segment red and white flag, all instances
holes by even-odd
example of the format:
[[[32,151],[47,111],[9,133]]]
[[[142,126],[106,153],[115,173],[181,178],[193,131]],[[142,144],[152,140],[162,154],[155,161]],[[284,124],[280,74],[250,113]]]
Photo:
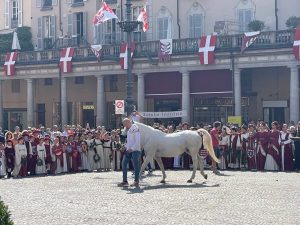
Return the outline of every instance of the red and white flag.
[[[207,35],[209,36],[205,36],[201,37],[200,42],[199,55],[200,59],[200,63],[205,65],[214,63],[214,54],[216,43],[216,36],[212,35]]]
[[[114,19],[118,19],[118,18],[111,8],[105,3],[107,2],[103,2],[103,4],[99,11],[96,13],[93,19],[93,24],[96,25],[102,24],[104,22],[108,20]]]
[[[137,21],[139,21],[143,23],[143,31],[146,32],[149,28],[148,15],[146,10],[146,6],[144,6],[141,10],[141,11],[137,19]]]
[[[253,32],[249,32],[245,33],[242,41],[241,52],[242,53],[250,46],[254,43],[260,34],[260,31],[257,31]]]
[[[121,45],[121,49],[120,58],[119,62],[121,66],[121,68],[125,70],[128,69],[128,52],[127,45],[126,43],[122,43]],[[131,46],[131,62],[133,61],[132,59],[135,48],[135,43],[132,43]]]
[[[98,60],[99,61],[102,55],[102,45],[91,45],[91,49],[93,53],[94,53]]]
[[[74,55],[74,48],[70,47],[66,48],[63,48],[61,52],[60,53],[61,58],[60,59],[60,68],[62,72],[67,73],[71,73],[72,71],[72,59]]]
[[[300,28],[297,28],[295,34],[293,46],[293,49],[295,57],[298,60],[300,60]]]
[[[10,52],[12,53],[7,53],[6,56],[4,66],[5,75],[8,76],[13,76],[15,73],[15,65],[17,58],[17,52]]]

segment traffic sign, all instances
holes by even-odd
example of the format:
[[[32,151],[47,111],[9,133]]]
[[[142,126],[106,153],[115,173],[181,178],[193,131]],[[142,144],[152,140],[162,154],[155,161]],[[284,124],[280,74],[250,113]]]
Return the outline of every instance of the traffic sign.
[[[121,115],[125,113],[125,104],[124,100],[115,100],[115,114],[121,114]]]

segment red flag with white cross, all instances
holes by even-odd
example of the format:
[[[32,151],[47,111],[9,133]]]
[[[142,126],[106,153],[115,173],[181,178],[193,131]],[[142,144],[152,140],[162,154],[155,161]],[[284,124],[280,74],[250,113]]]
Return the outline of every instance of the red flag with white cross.
[[[66,48],[63,48],[60,53],[61,58],[60,59],[60,68],[62,72],[67,73],[71,73],[72,71],[72,59],[74,55],[74,48],[70,47]]]
[[[199,52],[200,63],[206,65],[215,63],[214,62],[214,58],[215,52],[214,54],[216,43],[216,36],[212,35],[207,35],[209,36],[205,36],[201,37],[200,41],[200,45]]]
[[[300,28],[297,28],[295,34],[293,48],[294,54],[296,59],[299,60],[300,60]]]
[[[5,75],[8,76],[13,76],[15,73],[15,65],[17,58],[17,52],[10,52],[12,53],[7,53],[5,59],[4,67]]]
[[[128,52],[127,45],[126,43],[122,43],[121,46],[120,58],[119,63],[122,69],[124,70],[128,69]],[[131,46],[131,61],[133,61],[132,58],[133,58],[133,54],[135,50],[135,43],[132,43]]]

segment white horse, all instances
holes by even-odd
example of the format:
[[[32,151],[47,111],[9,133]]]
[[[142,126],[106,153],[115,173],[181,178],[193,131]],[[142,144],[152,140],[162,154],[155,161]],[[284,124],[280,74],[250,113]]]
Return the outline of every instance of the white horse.
[[[196,131],[187,130],[169,134],[163,132],[141,123],[135,122],[139,128],[141,135],[141,148],[144,149],[146,157],[141,167],[140,174],[141,175],[147,165],[152,159],[156,160],[162,172],[163,176],[161,183],[165,183],[166,175],[161,157],[175,157],[185,152],[191,156],[193,163],[193,172],[191,178],[186,182],[191,183],[195,176],[198,164],[199,162],[200,166],[201,175],[207,180],[207,176],[204,172],[204,168],[203,161],[199,154],[199,150],[202,144],[202,138],[204,146],[208,151],[213,160],[219,163],[219,161],[216,156],[213,149],[211,137],[209,133],[204,129],[200,129]]]

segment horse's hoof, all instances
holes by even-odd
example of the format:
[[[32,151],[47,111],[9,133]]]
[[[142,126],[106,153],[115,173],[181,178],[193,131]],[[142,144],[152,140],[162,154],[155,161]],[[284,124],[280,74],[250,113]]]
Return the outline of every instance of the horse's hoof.
[[[204,176],[204,177],[207,181],[208,176],[206,173]]]
[[[160,182],[161,184],[165,184],[167,182],[165,180],[161,180]]]
[[[192,180],[188,180],[187,183],[192,183]]]

